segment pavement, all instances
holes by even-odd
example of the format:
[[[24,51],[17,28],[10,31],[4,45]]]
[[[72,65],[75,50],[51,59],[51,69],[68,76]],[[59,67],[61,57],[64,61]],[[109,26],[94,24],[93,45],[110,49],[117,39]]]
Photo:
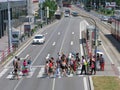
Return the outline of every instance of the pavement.
[[[8,36],[6,35],[1,38],[0,39],[0,54],[1,56],[2,52],[8,48]]]

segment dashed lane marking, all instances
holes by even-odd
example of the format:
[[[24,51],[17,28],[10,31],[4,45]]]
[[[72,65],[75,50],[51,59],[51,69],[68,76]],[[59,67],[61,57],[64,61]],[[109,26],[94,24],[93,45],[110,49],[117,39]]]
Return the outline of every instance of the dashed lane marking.
[[[60,35],[60,32],[58,32],[58,35]]]
[[[46,58],[46,60],[50,58],[50,54],[48,54]]]
[[[74,34],[74,32],[71,33]]]
[[[71,45],[73,45],[73,41],[71,41]]]
[[[54,43],[51,45],[55,46],[56,42],[52,42]]]

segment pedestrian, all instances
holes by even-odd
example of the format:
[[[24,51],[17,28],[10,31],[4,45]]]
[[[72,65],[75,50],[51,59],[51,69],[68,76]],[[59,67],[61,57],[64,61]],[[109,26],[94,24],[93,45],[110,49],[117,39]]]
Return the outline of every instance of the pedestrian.
[[[22,72],[24,76],[27,75],[28,75],[28,71],[27,62],[25,59],[23,62]]]
[[[48,71],[49,73],[48,74],[50,78],[52,74],[53,76],[53,64],[52,60],[49,60],[49,70]]]
[[[96,69],[95,65],[96,67],[95,63],[95,59],[94,58],[90,58],[90,62],[91,74],[90,72],[91,76],[94,70],[94,76],[96,73]]]
[[[29,55],[27,62],[29,71],[31,71],[31,63],[32,65],[31,57]]]
[[[19,65],[17,59],[14,63],[14,70],[13,79],[17,77],[18,81],[19,79],[18,71],[19,69]]]
[[[100,70],[100,58],[99,54],[97,54],[96,61],[96,70]]]
[[[15,58],[13,60],[13,68],[17,67],[16,66],[16,62],[18,58],[16,55]]]
[[[83,55],[82,58],[81,62],[82,66],[81,73],[81,76],[84,70],[86,76],[87,73],[86,70],[87,62],[84,57]]]
[[[45,74],[48,75],[49,71],[49,63],[50,62],[46,61],[45,70]]]
[[[100,70],[104,71],[104,68],[105,62],[102,54],[100,54]]]

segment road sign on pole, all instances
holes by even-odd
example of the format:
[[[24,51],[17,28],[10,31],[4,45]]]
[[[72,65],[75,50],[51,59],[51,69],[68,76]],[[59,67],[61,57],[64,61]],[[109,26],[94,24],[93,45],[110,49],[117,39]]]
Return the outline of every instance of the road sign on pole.
[[[47,18],[49,18],[49,7],[47,7]]]

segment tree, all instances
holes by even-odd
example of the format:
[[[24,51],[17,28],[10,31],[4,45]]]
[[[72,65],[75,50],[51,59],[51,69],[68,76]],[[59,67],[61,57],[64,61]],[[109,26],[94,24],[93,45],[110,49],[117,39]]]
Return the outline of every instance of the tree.
[[[46,7],[49,7],[49,19],[53,18],[51,17],[54,16],[54,14],[57,9],[57,5],[55,1],[47,0],[43,3],[43,9],[46,10]]]

